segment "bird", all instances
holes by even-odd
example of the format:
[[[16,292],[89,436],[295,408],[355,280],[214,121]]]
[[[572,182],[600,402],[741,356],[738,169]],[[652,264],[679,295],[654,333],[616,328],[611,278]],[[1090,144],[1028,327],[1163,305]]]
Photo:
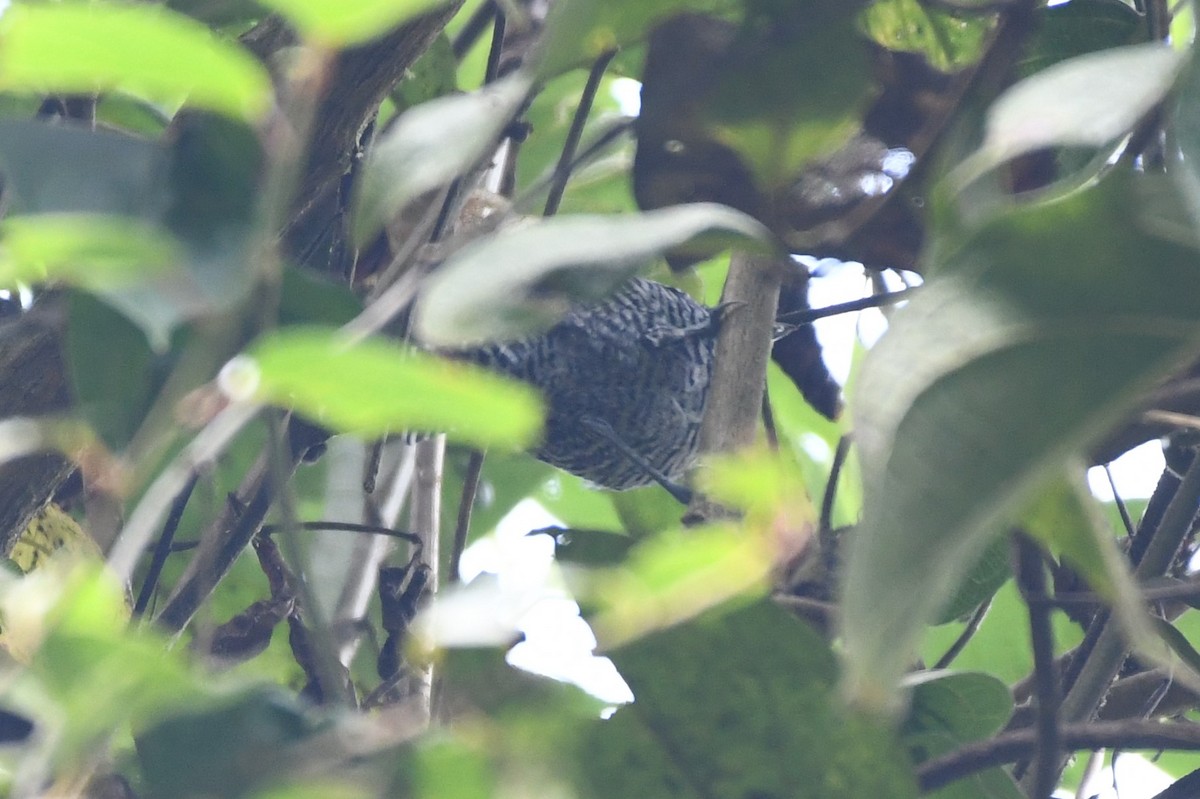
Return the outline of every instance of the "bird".
[[[712,376],[716,337],[724,307],[708,308],[676,288],[635,276],[605,300],[577,305],[548,330],[514,340],[485,344],[459,354],[462,358],[540,389],[548,409],[544,437],[533,453],[538,459],[576,475],[598,487],[620,491],[659,483],[685,504],[691,493],[680,482],[698,457],[700,425]]]

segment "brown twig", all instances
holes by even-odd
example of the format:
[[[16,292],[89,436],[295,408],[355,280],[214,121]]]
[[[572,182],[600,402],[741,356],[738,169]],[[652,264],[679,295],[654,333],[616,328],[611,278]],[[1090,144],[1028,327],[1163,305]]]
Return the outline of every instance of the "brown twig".
[[[1058,781],[1061,746],[1058,715],[1060,704],[1058,673],[1054,664],[1054,640],[1049,608],[1034,600],[1045,598],[1047,582],[1042,554],[1036,543],[1026,535],[1018,533],[1013,536],[1016,564],[1016,582],[1027,604],[1034,661],[1037,747],[1038,757],[1034,760],[1031,776],[1027,779],[1030,795],[1036,797],[1049,797]],[[1019,766],[1014,774],[1020,779],[1025,769]]]
[[[1140,720],[1126,720],[1115,722],[1098,722],[1063,725],[1060,729],[1060,741],[1064,750],[1073,751],[1118,747],[1129,749],[1200,751],[1200,726],[1188,723],[1165,723]],[[1039,741],[1037,733],[1034,729],[1021,729],[1000,734],[985,740],[969,744],[940,757],[932,758],[917,766],[916,774],[921,792],[931,792],[985,769],[1013,762],[1036,752]]]

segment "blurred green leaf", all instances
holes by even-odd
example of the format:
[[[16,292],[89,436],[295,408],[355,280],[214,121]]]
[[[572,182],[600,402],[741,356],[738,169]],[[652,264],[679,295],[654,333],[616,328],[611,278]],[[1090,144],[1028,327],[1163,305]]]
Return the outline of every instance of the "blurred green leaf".
[[[416,758],[416,772],[413,777],[416,799],[433,799],[437,797],[453,797],[457,799],[490,799],[496,794],[496,780],[485,753],[481,752],[478,747],[467,746],[461,739],[443,738],[428,741],[420,749]]]
[[[1200,311],[1187,297],[1200,286],[1193,250],[1155,236],[1136,210],[1144,191],[1162,189],[1162,182],[1118,172],[1096,187],[1053,200],[1019,207],[990,221],[943,258],[947,261],[910,304],[895,313],[889,332],[870,353],[860,375],[856,400],[856,435],[863,464],[866,495],[862,522],[850,540],[843,594],[843,619],[850,693],[869,706],[889,705],[925,622],[934,617],[974,561],[1048,477],[1126,412],[1138,395],[1193,350],[1200,332]]]
[[[836,662],[827,644],[816,633],[767,601],[734,611],[707,615],[608,653],[636,695],[634,703],[620,708],[609,722],[595,724],[583,742],[575,764],[584,797],[707,797],[711,799],[743,799],[750,796],[825,799],[914,797],[916,792],[904,752],[888,730],[846,709],[836,694]]]
[[[186,104],[247,120],[259,120],[270,108],[272,89],[266,71],[253,57],[235,44],[221,40],[200,23],[156,6],[97,3],[18,4],[6,10],[0,25],[0,88],[10,91],[90,94],[103,91],[119,91],[166,105]]]
[[[446,184],[467,170],[498,143],[501,131],[509,123],[530,90],[530,77],[518,72],[473,93],[443,97],[423,103],[408,110],[381,136],[369,153],[363,166],[361,187],[355,200],[354,239],[360,243],[367,242],[387,222],[423,193]]]
[[[1022,528],[1056,555],[1060,556],[1085,579],[1090,587],[1110,601],[1116,599],[1117,589],[1106,565],[1104,548],[1115,545],[1115,538],[1102,519],[1097,519],[1098,508],[1088,507],[1095,503],[1080,479],[1072,480],[1061,478],[1047,482],[1021,517]]]
[[[955,16],[932,6],[923,5],[917,0],[876,0],[860,15],[860,23],[870,37],[888,50],[919,53],[924,56],[929,65],[942,72],[953,72],[974,64],[982,55],[986,36],[994,25],[994,18],[987,16]]]
[[[969,570],[965,579],[956,589],[952,598],[936,617],[935,623],[944,624],[970,616],[983,603],[989,601],[1011,576],[1009,540],[997,537],[985,550],[981,557]]]
[[[137,757],[151,795],[159,799],[205,796],[239,797],[276,782],[303,763],[305,758],[296,744],[313,733],[316,726],[296,699],[275,688],[262,688],[208,703],[187,712],[177,713],[142,731],[137,737]]]
[[[604,216],[577,215],[533,221],[499,232],[463,247],[432,275],[417,304],[415,328],[422,340],[435,346],[464,347],[483,342],[513,338],[548,327],[566,313],[572,301],[601,298],[665,250],[685,245],[703,250],[721,249],[735,241],[767,250],[772,239],[768,231],[751,217],[723,206],[701,203],[636,214]]]
[[[359,43],[376,37],[412,18],[445,2],[445,0],[338,0],[332,3],[325,0],[258,0],[262,5],[274,10],[294,25],[304,38],[327,47],[340,47]]]
[[[4,617],[4,644],[10,653],[33,652],[26,670],[13,672],[6,700],[35,719],[42,733],[37,744],[41,751],[29,763],[35,769],[48,765],[69,769],[90,758],[95,746],[130,724],[144,724],[198,699],[204,692],[177,652],[169,651],[166,641],[150,633],[126,629],[129,613],[124,587],[99,565],[52,558],[47,565],[20,579],[7,578],[0,590],[0,604]]]
[[[553,5],[546,21],[546,29],[537,69],[539,78],[544,80],[577,67],[588,65],[604,52],[640,41],[654,24],[676,13],[685,11],[722,13],[739,9],[740,3],[730,0],[614,0],[566,0]]]
[[[1021,77],[1027,77],[1063,60],[1088,53],[1146,41],[1147,27],[1142,17],[1129,5],[1121,0],[1072,0],[1041,10],[1041,22],[1018,66]]]
[[[164,270],[179,257],[179,246],[165,231],[131,218],[84,214],[49,213],[45,214],[12,216],[0,223],[0,285],[34,284],[59,280],[90,288],[111,288],[130,283],[151,273]]]
[[[119,452],[128,443],[143,421],[157,387],[154,355],[143,332],[110,306],[87,294],[73,292],[70,297],[69,320],[67,331],[66,352],[73,393],[79,411],[108,447]]]
[[[999,731],[1011,715],[1013,703],[1008,686],[990,674],[974,672],[925,672],[914,675],[906,682],[912,690],[911,704],[901,729],[901,738],[917,763],[944,754],[965,744],[983,739]],[[969,776],[930,794],[937,799],[1020,799],[1023,795],[1007,772],[1001,768],[992,768]]]
[[[710,525],[706,527],[669,530],[639,542],[630,552],[625,564],[589,577],[582,593],[585,600],[598,609],[592,622],[602,647],[614,646],[683,622],[723,603],[751,600],[767,591],[769,574],[773,564],[770,543],[763,535],[731,526]]]
[[[15,211],[28,214],[43,212],[73,212],[134,217],[149,221],[157,220],[168,200],[167,179],[169,152],[160,143],[110,131],[92,131],[81,125],[64,124],[52,125],[43,122],[7,119],[0,122],[0,155],[7,187],[13,190]]]
[[[283,270],[280,304],[280,325],[300,324],[342,325],[356,317],[362,311],[362,302],[346,285],[328,280],[317,274],[298,267],[288,267]]]
[[[389,95],[395,105],[396,113],[400,113],[421,104],[452,93],[457,90],[456,70],[458,65],[449,39],[444,30],[407,71],[404,78]]]
[[[1133,128],[1169,92],[1185,60],[1179,52],[1159,42],[1114,48],[1077,57],[1058,63],[1015,85],[997,99],[988,111],[984,140],[979,150],[958,166],[953,178],[959,185],[1015,157],[1043,148],[1072,146],[1098,148],[1113,142]]]
[[[477,368],[441,359],[375,339],[350,346],[333,330],[314,328],[288,328],[263,337],[250,351],[260,380],[256,393],[261,400],[291,407],[340,431],[372,436],[412,429],[443,429],[457,439],[483,446],[524,447],[534,440],[542,423],[539,403],[532,389]]]

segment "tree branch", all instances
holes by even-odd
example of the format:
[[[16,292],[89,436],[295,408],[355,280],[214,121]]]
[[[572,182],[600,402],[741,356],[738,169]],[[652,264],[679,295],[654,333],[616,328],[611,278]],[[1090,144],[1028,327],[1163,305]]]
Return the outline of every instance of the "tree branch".
[[[1065,750],[1074,751],[1118,747],[1124,749],[1173,750],[1200,751],[1200,725],[1177,723],[1164,723],[1140,720],[1064,725],[1061,729],[1061,742]],[[1012,762],[1035,753],[1038,745],[1038,733],[1030,728],[1000,734],[989,739],[970,744],[940,757],[932,758],[917,766],[916,773],[920,790],[924,793],[931,792],[982,770]]]
[[[754,443],[761,408],[774,322],[784,265],[776,257],[751,255],[738,251],[733,255],[721,302],[728,308],[721,324],[716,346],[712,378],[700,432],[700,451],[705,454],[731,452]],[[697,491],[684,516],[688,523],[698,523],[723,514]]]

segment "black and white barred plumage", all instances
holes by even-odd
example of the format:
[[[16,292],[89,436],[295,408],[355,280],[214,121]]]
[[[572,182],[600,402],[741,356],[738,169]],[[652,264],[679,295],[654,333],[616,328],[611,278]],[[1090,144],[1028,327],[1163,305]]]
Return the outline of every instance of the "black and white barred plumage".
[[[680,291],[646,279],[633,278],[608,300],[576,308],[548,331],[519,340],[482,346],[463,355],[470,360],[536,386],[542,391],[548,408],[544,440],[534,454],[542,460],[607,488],[621,490],[652,484],[651,476],[609,440],[614,435],[669,480],[679,480],[696,459],[701,419],[711,377],[716,334],[716,314]],[[609,428],[612,435],[598,434],[597,428]]]

